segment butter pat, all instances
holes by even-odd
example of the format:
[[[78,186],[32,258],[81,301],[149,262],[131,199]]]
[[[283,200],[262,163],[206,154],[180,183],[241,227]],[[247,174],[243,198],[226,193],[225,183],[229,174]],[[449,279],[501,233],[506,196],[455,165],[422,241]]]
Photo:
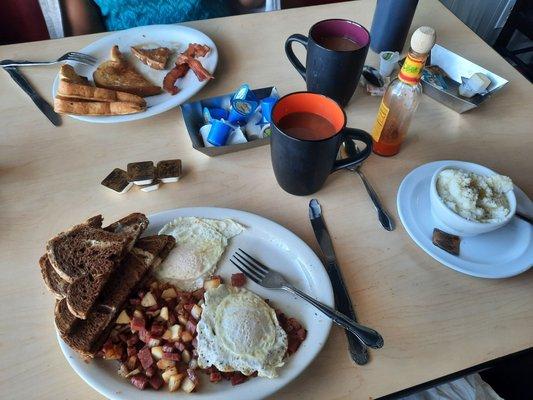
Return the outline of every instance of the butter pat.
[[[491,81],[485,74],[479,73],[474,73],[470,78],[466,79],[462,79],[463,83],[459,87],[459,94],[465,97],[470,98],[477,94],[480,94],[486,91],[486,89],[491,85]]]
[[[464,218],[470,220],[484,223],[499,222],[503,221],[509,213],[509,203],[505,193],[513,189],[513,185],[510,178],[498,174],[488,177],[464,170],[456,169],[445,169],[439,173],[436,184],[438,194],[448,208]]]

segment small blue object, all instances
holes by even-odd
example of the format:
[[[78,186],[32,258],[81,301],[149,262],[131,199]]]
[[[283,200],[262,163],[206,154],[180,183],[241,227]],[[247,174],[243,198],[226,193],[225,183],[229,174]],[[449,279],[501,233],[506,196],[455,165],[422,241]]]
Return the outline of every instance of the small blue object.
[[[228,121],[230,124],[235,125],[241,125],[245,124],[249,117],[250,116],[242,114],[232,107],[229,112]]]
[[[210,108],[204,107],[203,111],[203,115],[205,123],[209,124],[214,119],[219,120],[223,119],[227,120],[230,112],[222,108]]]
[[[261,100],[261,109],[263,120],[267,121],[269,123],[273,122],[272,121],[272,110],[274,106],[278,99],[279,98],[273,97],[268,97]]]
[[[235,93],[231,100],[232,109],[246,117],[254,113],[259,105],[259,101],[253,92],[250,88],[248,84],[243,84]]]
[[[224,146],[229,138],[232,128],[229,124],[223,121],[214,119],[213,118],[211,128],[207,137],[207,141],[214,146]]]

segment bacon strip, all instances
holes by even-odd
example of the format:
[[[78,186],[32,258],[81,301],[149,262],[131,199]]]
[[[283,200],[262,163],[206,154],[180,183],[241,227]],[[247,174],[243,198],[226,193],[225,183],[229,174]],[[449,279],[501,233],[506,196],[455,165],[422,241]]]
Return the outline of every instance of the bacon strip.
[[[196,58],[206,56],[210,50],[209,46],[195,43],[190,43],[186,51],[180,54],[176,62],[176,66],[168,72],[163,81],[163,88],[168,92],[174,95],[178,93],[181,90],[175,86],[177,80],[184,77],[191,68],[195,73],[200,82],[201,82],[207,79],[213,79],[213,77]]]

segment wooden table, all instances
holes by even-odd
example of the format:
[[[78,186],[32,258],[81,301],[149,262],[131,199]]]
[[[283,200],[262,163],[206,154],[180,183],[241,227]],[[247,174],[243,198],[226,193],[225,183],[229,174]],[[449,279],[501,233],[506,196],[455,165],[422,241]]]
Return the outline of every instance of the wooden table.
[[[53,301],[42,283],[37,264],[47,238],[88,217],[102,212],[108,222],[135,210],[147,213],[183,206],[218,206],[247,210],[285,225],[318,251],[306,211],[309,198],[286,195],[275,182],[267,146],[211,159],[192,149],[178,108],[143,121],[112,125],[89,124],[65,117],[63,126],[55,129],[4,72],[0,72],[0,211],[3,228],[0,234],[1,273],[0,288],[0,390],[3,398],[101,398],[70,369],[57,346],[53,323]],[[366,367],[355,366],[348,356],[344,333],[334,326],[327,344],[308,370],[275,397],[287,399],[366,399],[380,397],[493,359],[529,348],[533,342],[533,271],[505,280],[476,279],[443,267],[415,245],[400,224],[392,234],[382,229],[360,180],[352,173],[342,171],[331,176],[316,197],[321,201],[348,287],[361,321],[379,330],[385,338],[385,348],[372,352],[372,360]],[[466,160],[483,164],[509,176],[531,196],[533,192],[532,166],[533,130],[531,85],[495,52],[435,0],[423,0],[414,17],[413,28],[425,24],[436,28],[439,43],[510,80],[508,86],[477,110],[461,116],[424,95],[401,154],[392,158],[371,157],[363,168],[397,222],[396,193],[402,178],[412,169],[426,162],[442,159]],[[314,21],[334,17],[351,18],[370,27],[375,1],[361,1],[190,23],[216,40],[221,55],[215,79],[196,98],[204,98],[229,92],[245,81],[258,88],[274,84],[284,93],[304,89],[304,83],[284,55],[283,40],[295,32],[306,33]],[[147,159],[158,160],[177,157],[183,159],[185,176],[178,184],[165,185],[153,194],[134,190],[120,197],[98,184],[115,167],[124,167],[128,162]],[[103,35],[92,35],[59,40],[0,47],[0,59],[52,59],[67,51],[81,48]],[[347,108],[349,124],[370,131],[380,100],[358,92]],[[23,70],[39,91],[51,100],[50,89],[58,67]],[[370,53],[367,62],[376,64],[376,54]]]

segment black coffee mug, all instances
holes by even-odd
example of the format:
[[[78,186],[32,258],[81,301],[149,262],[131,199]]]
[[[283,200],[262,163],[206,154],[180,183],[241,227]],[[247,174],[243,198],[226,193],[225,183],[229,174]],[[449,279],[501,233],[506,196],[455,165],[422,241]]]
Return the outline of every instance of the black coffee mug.
[[[275,105],[272,111],[271,138],[271,157],[273,168],[278,184],[287,192],[294,195],[308,195],[320,190],[329,175],[333,172],[361,162],[370,155],[372,148],[372,138],[366,131],[346,127],[346,116],[340,105],[333,100],[323,95],[309,92],[296,92],[282,97]],[[295,113],[310,113],[315,114],[327,120],[335,128],[333,133],[321,139],[311,140],[297,138],[284,131],[280,124],[280,120],[286,116]],[[344,140],[357,140],[363,142],[366,146],[361,152],[356,155],[336,161],[340,145]]]
[[[364,64],[370,43],[370,34],[363,26],[353,21],[342,19],[330,19],[318,22],[311,27],[307,37],[300,34],[293,34],[286,40],[285,51],[289,60],[306,82],[308,91],[323,94],[335,100],[342,106],[346,106],[356,90]],[[325,42],[325,38],[346,38],[356,43],[360,47],[350,50],[332,50],[335,46]],[[307,49],[306,66],[305,68],[295,55],[292,48],[292,42],[297,42],[303,45]]]

